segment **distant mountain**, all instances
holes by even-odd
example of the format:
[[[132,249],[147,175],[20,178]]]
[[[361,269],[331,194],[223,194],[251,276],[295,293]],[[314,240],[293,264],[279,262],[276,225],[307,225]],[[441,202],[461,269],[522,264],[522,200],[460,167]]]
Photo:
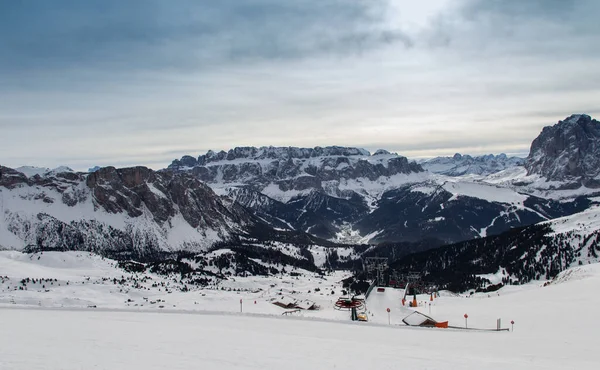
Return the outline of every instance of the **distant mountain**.
[[[525,161],[523,158],[515,157],[509,157],[505,154],[493,155],[494,154],[473,157],[469,155],[462,155],[457,153],[452,157],[436,157],[419,163],[424,169],[433,173],[451,176],[478,175],[486,176],[492,174],[514,167],[523,165]]]
[[[600,188],[600,122],[584,114],[575,114],[552,126],[545,127],[537,138],[532,143],[530,152],[525,164],[528,175],[540,175],[550,181],[562,182],[558,187],[569,188],[577,188],[583,185],[589,188]]]
[[[64,166],[60,166],[53,169],[42,167],[26,166],[22,166],[15,169],[28,177],[32,177],[37,175],[40,176],[46,176],[46,175],[62,173],[67,172],[74,172],[71,168]]]
[[[329,147],[302,148],[290,147],[240,147],[216,153],[211,150],[197,158],[186,156],[174,161],[168,168],[179,170],[190,170],[200,179],[211,184],[242,184],[261,191],[278,199],[287,199],[299,192],[308,192],[314,188],[334,196],[344,197],[348,187],[343,182],[348,180],[363,179],[374,181],[382,177],[388,177],[396,175],[408,175],[423,172],[421,166],[414,162],[409,162],[406,157],[382,151],[372,155],[364,149],[333,146]]]

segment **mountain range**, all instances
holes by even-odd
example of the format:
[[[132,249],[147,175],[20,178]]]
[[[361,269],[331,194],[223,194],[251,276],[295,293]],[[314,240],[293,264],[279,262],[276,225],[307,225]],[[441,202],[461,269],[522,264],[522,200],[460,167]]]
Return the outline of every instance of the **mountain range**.
[[[174,160],[166,169],[156,171],[143,167],[122,168],[106,167],[83,173],[64,168],[52,170],[29,167],[14,169],[0,166],[0,248],[23,250],[86,250],[122,259],[130,258],[151,260],[170,253],[202,253],[220,248],[250,251],[261,259],[265,255],[304,265],[321,266],[356,259],[373,248],[367,245],[404,246],[412,252],[458,243],[478,243],[513,230],[585,212],[594,208],[600,193],[600,123],[586,115],[573,115],[545,129],[533,142],[528,158],[509,157],[503,154],[474,157],[459,154],[416,162],[381,149],[372,154],[364,149],[335,146],[308,148],[282,147],[244,147]]]

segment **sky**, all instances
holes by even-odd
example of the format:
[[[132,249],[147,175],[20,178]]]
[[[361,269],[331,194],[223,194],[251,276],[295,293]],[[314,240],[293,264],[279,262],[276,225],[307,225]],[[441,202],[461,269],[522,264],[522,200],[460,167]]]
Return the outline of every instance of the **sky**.
[[[527,155],[531,142],[543,128],[577,112],[600,117],[600,22],[600,0],[583,0],[275,0],[54,0],[0,1],[0,164],[11,167],[26,165],[49,167],[65,165],[80,171],[96,165],[166,167],[174,158],[242,146],[295,146],[308,147],[334,145],[362,147],[372,151],[382,148],[413,158],[443,155],[503,153]]]

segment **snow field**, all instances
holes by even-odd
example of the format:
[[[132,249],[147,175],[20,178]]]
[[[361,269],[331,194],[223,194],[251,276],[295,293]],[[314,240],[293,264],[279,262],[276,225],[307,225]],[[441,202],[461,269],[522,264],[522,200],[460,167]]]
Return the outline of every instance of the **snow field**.
[[[339,281],[346,275],[339,273],[321,278],[312,275],[269,277],[238,277],[222,282],[218,290],[200,289],[187,292],[129,288],[119,292],[119,286],[91,283],[96,277],[126,274],[112,265],[112,261],[84,253],[46,253],[39,259],[16,252],[0,252],[0,323],[0,369],[190,369],[205,368],[234,369],[363,369],[367,368],[390,369],[404,368],[421,369],[597,369],[597,359],[595,354],[600,323],[596,319],[600,298],[596,293],[600,285],[600,264],[593,264],[574,268],[563,273],[547,286],[539,282],[520,286],[508,286],[495,293],[479,293],[463,296],[445,292],[429,306],[429,296],[420,294],[418,311],[458,327],[465,326],[463,314],[468,313],[469,328],[495,328],[497,318],[502,318],[503,327],[510,327],[510,320],[515,320],[515,332],[490,332],[413,328],[397,325],[411,309],[401,307],[402,290],[387,288],[384,293],[373,291],[367,302],[370,323],[351,322],[347,311],[333,310],[333,303],[340,295]],[[313,300],[321,306],[321,310],[281,316],[285,310],[270,303],[270,299],[282,296]],[[78,282],[66,286],[18,291],[5,289],[26,275]],[[391,309],[392,326],[387,323],[386,307]],[[160,303],[133,306],[145,302],[144,297]],[[97,308],[89,308],[81,302],[98,304]],[[239,313],[239,298],[243,299],[243,313]]]
[[[179,282],[178,276],[164,276],[151,273],[138,274],[130,273],[116,267],[116,262],[87,252],[47,252],[30,255],[15,251],[0,251],[0,278],[0,300],[0,306],[85,308],[95,306],[100,309],[170,310],[225,312],[240,312],[239,300],[243,299],[243,312],[282,315],[285,310],[272,304],[272,300],[290,296],[295,300],[311,300],[324,309],[317,311],[302,311],[296,315],[344,320],[349,318],[349,313],[333,310],[333,304],[342,293],[341,280],[350,275],[345,272],[337,272],[323,276],[300,269],[295,272],[298,276],[283,275],[266,277],[262,276],[234,277],[206,287],[187,285],[188,291],[181,291],[184,285]],[[57,279],[51,282],[44,281],[27,284],[27,290],[21,290],[21,279]],[[115,284],[113,279],[126,281]],[[212,253],[227,253],[226,249]]]

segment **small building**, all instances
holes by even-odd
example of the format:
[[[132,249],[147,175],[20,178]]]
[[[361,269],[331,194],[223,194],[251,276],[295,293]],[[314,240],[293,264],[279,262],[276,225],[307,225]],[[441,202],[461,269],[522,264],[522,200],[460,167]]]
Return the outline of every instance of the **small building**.
[[[448,328],[448,322],[438,322],[432,318],[426,315],[416,311],[405,317],[402,321],[409,326],[432,327]]]
[[[286,296],[279,296],[271,300],[271,303],[282,308],[287,309],[315,310],[319,308],[314,301],[306,300],[298,300],[292,297]]]

